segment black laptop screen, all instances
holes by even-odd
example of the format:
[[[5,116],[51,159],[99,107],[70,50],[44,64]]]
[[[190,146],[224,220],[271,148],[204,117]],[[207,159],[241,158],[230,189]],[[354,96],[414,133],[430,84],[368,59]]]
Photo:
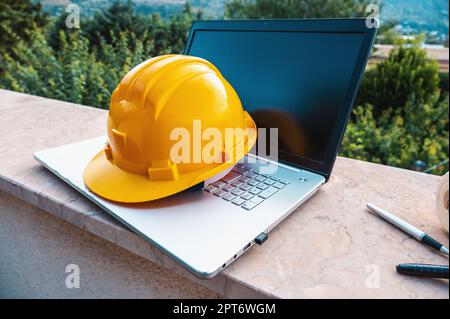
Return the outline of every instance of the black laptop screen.
[[[348,112],[348,96],[359,54],[365,37],[363,33],[282,32],[281,32],[196,30],[187,53],[210,60],[222,73],[235,89],[240,97],[244,108],[250,113],[259,128],[278,127],[278,148],[281,155],[285,153],[317,162],[323,162],[340,112]]]

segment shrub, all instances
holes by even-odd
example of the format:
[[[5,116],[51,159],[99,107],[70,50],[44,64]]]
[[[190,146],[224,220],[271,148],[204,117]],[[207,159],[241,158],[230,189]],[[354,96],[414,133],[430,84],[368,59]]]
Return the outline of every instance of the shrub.
[[[6,19],[0,30],[0,62],[0,87],[26,93],[104,108],[108,108],[111,93],[129,69],[140,62],[153,56],[165,53],[181,53],[191,22],[195,18],[189,5],[185,6],[183,13],[168,21],[162,20],[158,15],[144,16],[135,14],[131,3],[116,2],[106,12],[81,21],[82,31],[65,29],[65,13],[47,27],[45,15],[41,15],[39,6],[27,0],[1,2],[0,17]],[[425,51],[409,43],[392,51],[388,59],[367,71],[361,86],[354,111],[341,147],[341,155],[368,161],[407,168],[411,168],[413,161],[422,160],[429,167],[448,159],[449,138],[448,109],[448,73],[439,74],[437,62],[427,60]],[[351,10],[356,15],[369,0],[347,1],[314,0],[310,2],[261,0],[233,0],[227,4],[228,17],[276,17],[321,15],[347,16]],[[29,27],[26,21],[16,20],[21,7],[30,14],[33,27]],[[448,164],[436,167],[433,172],[441,174],[448,169]],[[22,26],[15,26],[16,21]]]
[[[439,70],[438,63],[427,59],[425,50],[415,46],[411,47],[400,46],[392,51],[387,59],[381,63],[377,64],[374,69],[366,73],[359,92],[356,103],[358,105],[363,105],[369,103],[375,106],[373,114],[377,117],[385,110],[392,108],[403,108],[413,94],[415,99],[424,103],[429,103],[433,101],[434,97],[439,91]]]
[[[449,92],[449,73],[447,72],[440,72],[439,75],[440,81],[440,85],[439,85],[441,92]]]
[[[421,159],[429,168],[448,159],[449,145],[449,126],[448,111],[449,99],[448,90],[443,92],[440,88],[439,74],[436,62],[427,60],[424,51],[416,47],[401,47],[391,52],[387,60],[377,65],[374,70],[367,72],[359,93],[358,100],[359,105],[353,110],[353,117],[348,125],[341,148],[341,155],[353,158],[405,168],[412,168],[414,162]],[[448,168],[448,163],[439,166],[431,171],[437,174],[443,174]]]
[[[17,91],[37,95],[104,108],[108,108],[110,95],[123,76],[134,66],[146,59],[146,55],[152,48],[145,45],[133,34],[120,33],[118,37],[112,35],[112,44],[102,41],[97,49],[89,50],[89,40],[78,32],[67,34],[60,31],[60,49],[56,52],[49,46],[44,35],[36,30],[33,35],[34,41],[30,42],[20,41],[14,49],[14,54],[20,58],[13,58],[8,53],[0,57],[0,62],[4,69],[4,73],[0,80],[0,86]],[[134,45],[130,46],[129,41],[133,41]]]
[[[311,0],[305,1],[283,0],[233,0],[225,4],[225,17],[233,19],[260,19],[264,18],[268,19],[291,18],[336,18],[341,17],[345,18],[367,16],[365,9],[369,3],[377,3],[380,1],[372,0],[354,0],[350,1],[346,0]]]
[[[41,9],[42,7],[40,3],[34,3],[37,1],[25,0],[1,0],[0,5],[0,51],[5,51],[12,55],[12,48],[22,39],[29,41],[32,39],[32,31],[37,28],[45,26],[48,22],[48,17]]]

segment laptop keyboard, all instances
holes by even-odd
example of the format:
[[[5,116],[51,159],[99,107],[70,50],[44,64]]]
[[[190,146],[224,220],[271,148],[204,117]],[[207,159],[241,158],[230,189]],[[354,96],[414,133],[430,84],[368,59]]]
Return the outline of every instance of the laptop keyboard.
[[[233,169],[233,170],[220,180],[205,187],[204,190],[220,198],[246,210],[250,210],[254,208],[283,188],[290,182],[275,175],[261,174],[258,173],[254,170],[249,168],[244,164],[238,163]]]

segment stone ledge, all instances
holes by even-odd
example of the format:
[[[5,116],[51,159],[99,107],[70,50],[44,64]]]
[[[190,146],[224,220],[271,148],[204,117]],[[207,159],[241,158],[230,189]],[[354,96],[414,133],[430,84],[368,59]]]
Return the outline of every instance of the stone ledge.
[[[103,135],[107,111],[78,105],[4,90],[0,90],[0,134],[4,137],[0,141],[0,189],[41,209],[101,237],[225,296],[232,298],[265,298],[269,297],[298,298],[448,298],[448,282],[432,281],[400,276],[395,273],[394,264],[401,262],[448,263],[448,259],[426,248],[365,211],[365,202],[379,203],[433,235],[437,239],[448,244],[448,237],[441,229],[433,210],[433,194],[437,187],[438,177],[385,166],[342,158],[338,158],[331,180],[320,192],[295,212],[270,234],[270,238],[262,247],[254,247],[219,275],[211,280],[201,280],[190,274],[163,253],[130,231],[33,160],[32,154],[36,151]],[[380,287],[374,290],[366,285],[367,271],[369,265],[377,265],[380,273]]]

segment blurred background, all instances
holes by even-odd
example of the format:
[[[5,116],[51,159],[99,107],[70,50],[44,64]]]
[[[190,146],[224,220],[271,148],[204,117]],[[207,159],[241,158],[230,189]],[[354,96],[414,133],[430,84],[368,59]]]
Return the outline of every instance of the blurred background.
[[[440,175],[448,171],[449,135],[449,50],[449,4],[447,0],[211,0],[145,0],[123,1],[89,0],[0,0],[0,88],[108,109],[110,95],[123,76],[136,64],[153,56],[168,53],[181,53],[192,21],[201,19],[367,17],[366,7],[373,3],[379,6],[381,24],[376,41],[340,151],[342,156]]]

